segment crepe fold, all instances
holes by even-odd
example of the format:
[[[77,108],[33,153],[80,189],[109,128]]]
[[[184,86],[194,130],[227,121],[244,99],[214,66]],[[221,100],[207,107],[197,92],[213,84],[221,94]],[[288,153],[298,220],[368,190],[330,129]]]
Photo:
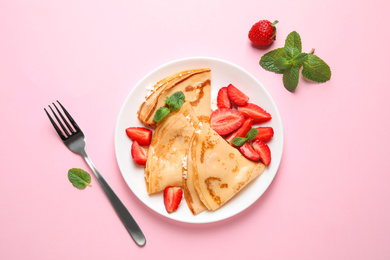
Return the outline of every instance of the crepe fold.
[[[193,214],[203,211],[202,206],[208,210],[215,211],[224,205],[249,183],[264,172],[265,165],[259,162],[255,162],[247,159],[235,148],[230,145],[207,124],[203,124],[201,128],[195,130],[191,139],[190,150],[188,160],[187,186],[193,185],[193,190],[188,189],[189,194],[185,197]],[[191,180],[192,184],[188,184]]]
[[[154,116],[158,108],[165,105],[166,96],[170,96],[174,93],[179,91],[183,92],[185,96],[185,100],[191,104],[199,121],[208,122],[211,112],[210,74],[210,68],[200,68],[198,69],[186,70],[174,74],[163,79],[154,85],[153,89],[150,94],[142,104],[138,111],[138,119],[144,124],[155,129],[159,123],[154,122]]]
[[[147,191],[150,194],[164,190],[167,186],[183,186],[183,174],[186,169],[186,165],[184,162],[188,152],[191,138],[199,121],[198,120],[190,103],[186,101],[179,110],[173,112],[163,119],[154,132],[148,151],[147,157],[147,161],[145,169],[145,180]]]

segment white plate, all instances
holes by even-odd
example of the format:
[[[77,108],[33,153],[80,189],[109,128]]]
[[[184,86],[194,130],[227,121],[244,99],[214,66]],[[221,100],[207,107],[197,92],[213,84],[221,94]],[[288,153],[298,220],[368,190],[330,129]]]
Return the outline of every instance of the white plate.
[[[118,118],[115,133],[115,151],[120,170],[125,180],[132,191],[142,202],[156,212],[168,218],[183,222],[192,223],[206,223],[218,221],[228,218],[241,212],[255,202],[265,191],[272,181],[278,169],[281,160],[283,147],[283,132],[281,118],[274,102],[270,95],[261,83],[253,76],[243,69],[229,62],[214,58],[200,57],[175,60],[156,69],[147,75],[131,90],[122,107]],[[184,199],[176,212],[169,214],[165,210],[162,193],[151,195],[147,194],[144,178],[144,167],[140,167],[135,164],[131,157],[131,141],[124,132],[126,128],[132,126],[143,126],[137,118],[137,111],[144,99],[146,92],[146,88],[152,86],[165,77],[180,71],[199,67],[207,67],[211,68],[211,77],[212,99],[216,97],[218,89],[231,83],[247,94],[250,98],[250,102],[257,104],[269,112],[272,116],[272,120],[262,125],[265,126],[272,126],[274,130],[274,137],[270,140],[268,144],[271,150],[272,158],[271,163],[262,175],[247,186],[223,207],[214,212],[203,212],[194,217],[189,210]]]

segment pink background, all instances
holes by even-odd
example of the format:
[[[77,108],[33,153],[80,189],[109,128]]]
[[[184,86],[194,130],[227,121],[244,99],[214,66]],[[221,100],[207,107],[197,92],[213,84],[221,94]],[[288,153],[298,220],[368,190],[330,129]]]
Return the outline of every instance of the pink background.
[[[0,107],[1,126],[0,143],[1,155],[0,174],[0,259],[173,259],[350,259],[390,259],[390,185],[389,135],[390,89],[388,85],[389,65],[389,6],[384,0],[362,1],[248,1],[180,1],[176,0],[162,1],[48,1],[0,0]],[[130,90],[144,76],[157,67],[173,60],[193,56],[209,56],[233,62],[250,72],[267,88],[277,105],[283,121],[285,138],[282,162],[273,183],[261,198],[241,214],[216,223],[195,225],[176,222],[154,213],[139,201],[127,186],[118,168],[114,151],[114,129],[119,111]],[[89,155],[136,219],[146,235],[147,243],[143,249],[135,245],[125,230],[93,176],[93,187],[82,191],[75,189],[67,180],[67,170],[74,167],[88,169],[82,158],[73,154],[62,144],[42,109],[57,98],[72,112],[87,136]],[[294,29],[302,36],[303,51],[308,52],[314,47],[317,55],[324,59],[332,69],[332,79],[324,84],[310,83],[302,79],[295,93],[285,90],[280,76],[263,70],[258,64],[260,57],[269,50],[283,46],[285,37]],[[276,43],[267,48],[253,48],[246,37],[251,25],[260,19],[279,20]]]

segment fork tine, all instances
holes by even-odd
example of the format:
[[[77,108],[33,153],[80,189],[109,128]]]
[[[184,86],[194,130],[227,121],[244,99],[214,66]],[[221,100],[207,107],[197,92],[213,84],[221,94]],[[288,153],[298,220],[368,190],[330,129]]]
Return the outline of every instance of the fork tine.
[[[59,104],[69,120],[72,124],[76,131],[81,131],[78,125],[72,117],[60,102],[57,99],[58,104]]]
[[[48,112],[45,108],[44,109],[46,113],[49,118],[50,121],[58,134],[63,141],[64,139],[65,141],[66,137],[59,128]]]
[[[70,134],[67,129],[62,123],[60,119],[59,119],[57,115],[54,111],[50,105],[49,106],[49,107],[51,110],[58,123],[61,127],[63,131],[66,135],[66,136],[70,136]],[[61,114],[60,111],[59,112],[57,108],[58,113]],[[53,104],[54,106],[54,103]]]
[[[62,119],[62,120],[66,125],[68,129],[72,132],[73,135],[75,132],[71,126],[60,111],[54,103],[52,103],[56,109],[58,113]]]

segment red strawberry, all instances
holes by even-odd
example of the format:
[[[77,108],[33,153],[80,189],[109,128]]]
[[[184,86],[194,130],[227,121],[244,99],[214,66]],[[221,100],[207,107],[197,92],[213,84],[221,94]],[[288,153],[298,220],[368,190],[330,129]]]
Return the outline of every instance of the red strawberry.
[[[252,145],[256,152],[260,154],[260,160],[267,166],[270,164],[271,160],[271,153],[270,149],[267,144],[259,140],[254,140]]]
[[[152,136],[152,131],[149,129],[148,129],[141,127],[130,127],[126,129],[126,133],[129,138],[133,141],[137,141],[139,144],[140,145],[146,146],[150,145]]]
[[[244,145],[240,146],[240,148],[239,148],[242,154],[247,158],[253,161],[258,161],[260,158],[260,154],[251,146],[249,142],[245,142]]]
[[[248,34],[248,37],[253,44],[263,46],[268,45],[274,41],[276,37],[276,29],[275,25],[279,22],[275,20],[272,24],[269,20],[261,20],[253,25],[250,30]]]
[[[249,97],[247,96],[242,92],[234,86],[231,84],[229,84],[227,88],[227,93],[230,100],[235,104],[239,106],[241,106],[246,105],[249,99]]]
[[[240,128],[239,128],[230,134],[225,138],[226,141],[231,144],[234,138],[237,137],[245,137],[248,132],[252,127],[253,123],[253,119],[251,118],[246,118],[243,123]]]
[[[222,87],[219,91],[217,97],[217,106],[220,108],[232,108],[232,105],[230,100],[228,96],[227,89],[227,87]]]
[[[238,111],[227,108],[216,109],[211,115],[210,118],[210,127],[220,135],[226,135],[232,132],[240,127],[244,121],[244,115],[239,112]]]
[[[255,129],[259,130],[257,135],[254,139],[254,140],[258,139],[264,142],[266,142],[270,140],[273,137],[274,133],[273,128],[271,127],[259,127]]]
[[[132,157],[137,164],[140,165],[145,165],[147,160],[147,158],[144,152],[140,146],[139,145],[137,141],[134,141],[131,147],[131,153]]]
[[[182,199],[183,190],[179,187],[175,187],[169,186],[170,187],[166,187],[164,191],[164,204],[166,209],[168,213],[172,213],[172,212],[176,211]]]
[[[255,104],[251,103],[248,103],[244,106],[240,106],[236,109],[240,112],[247,118],[248,117],[252,118],[254,120],[253,124],[263,123],[272,119],[272,116],[266,111],[260,107]]]

